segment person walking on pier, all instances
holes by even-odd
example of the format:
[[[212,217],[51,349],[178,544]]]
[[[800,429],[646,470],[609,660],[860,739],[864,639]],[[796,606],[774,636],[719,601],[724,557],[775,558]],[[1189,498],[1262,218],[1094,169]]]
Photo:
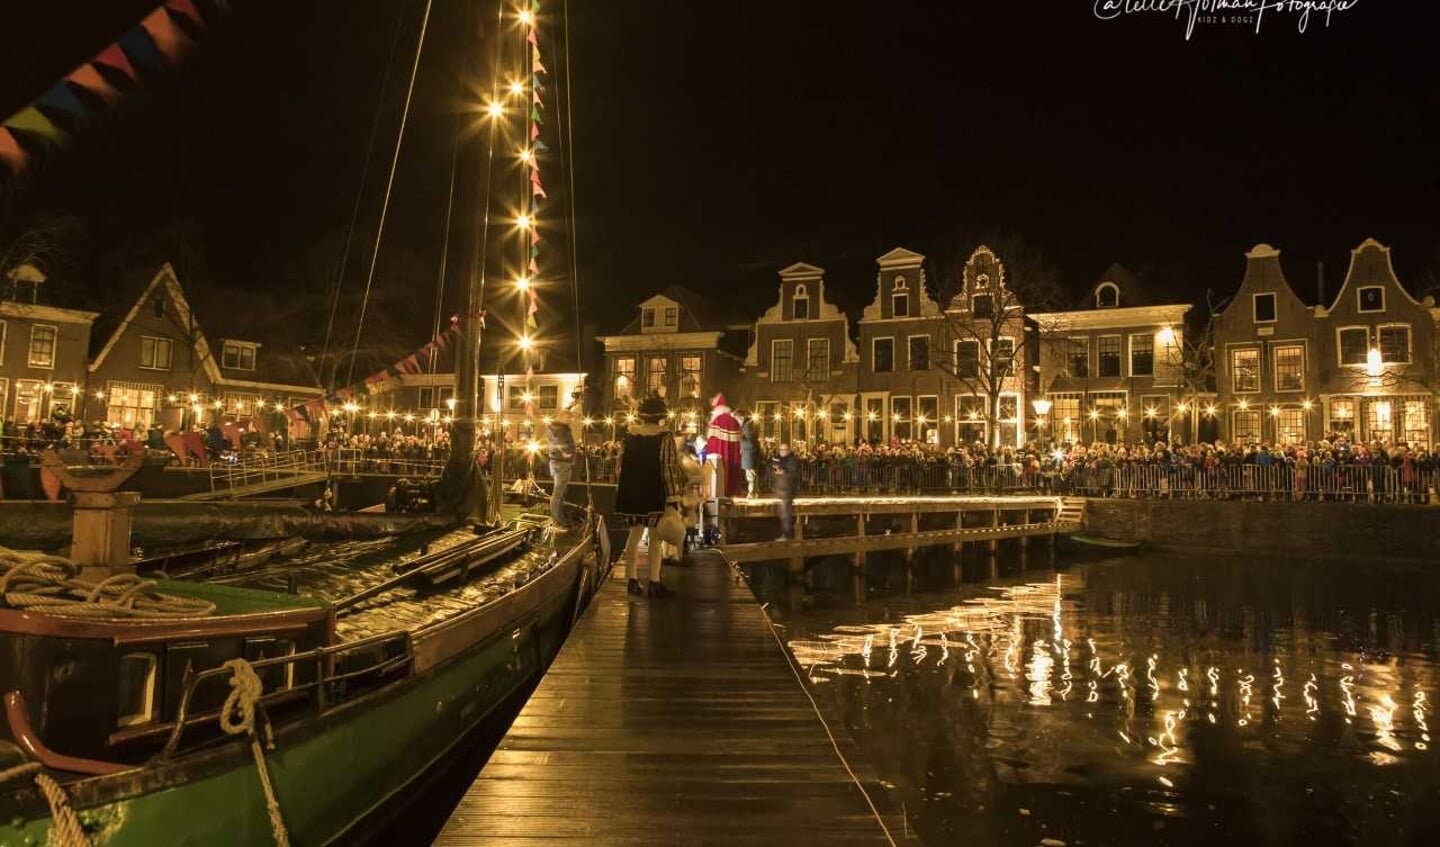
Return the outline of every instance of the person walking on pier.
[[[549,467],[553,483],[550,501],[550,508],[553,525],[560,531],[568,531],[569,523],[564,511],[565,495],[571,478],[576,448],[571,423],[571,413],[567,410],[561,410],[551,421],[548,427],[548,449]]]
[[[782,443],[777,446],[775,454],[770,458],[770,467],[773,479],[774,492],[780,502],[778,508],[781,527],[781,540],[792,540],[794,536],[794,503],[795,489],[798,483],[799,467],[797,457],[791,453],[788,443]]]
[[[622,556],[628,593],[653,597],[669,596],[674,593],[662,584],[663,544],[655,528],[667,509],[679,509],[687,483],[672,431],[665,425],[668,410],[662,398],[650,397],[641,404],[638,411],[640,423],[629,428],[621,447],[614,515],[618,521],[629,525],[629,532]],[[641,540],[650,529],[647,580],[642,584],[636,573],[636,560]]]

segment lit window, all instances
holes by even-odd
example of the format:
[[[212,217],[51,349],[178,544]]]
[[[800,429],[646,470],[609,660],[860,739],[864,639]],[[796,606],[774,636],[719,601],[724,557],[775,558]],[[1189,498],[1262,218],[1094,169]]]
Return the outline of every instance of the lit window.
[[[1232,437],[1237,440],[1244,441],[1257,441],[1260,437],[1260,430],[1261,412],[1252,408],[1251,410],[1236,410],[1233,414],[1233,430]]]
[[[623,357],[615,360],[614,396],[618,399],[632,397],[635,377],[636,360],[632,357]]]
[[[1149,333],[1135,333],[1130,336],[1131,377],[1154,377],[1154,337]]]
[[[57,328],[50,326],[36,325],[31,327],[31,332],[28,356],[28,366],[35,368],[54,368],[57,337]]]
[[[888,337],[872,339],[872,360],[874,373],[889,373],[894,371],[894,339]]]
[[[1261,293],[1253,295],[1253,319],[1255,323],[1270,323],[1276,321],[1276,294],[1272,293]]]
[[[1258,392],[1260,388],[1260,359],[1259,350],[1255,348],[1243,348],[1231,350],[1231,370],[1232,392]]]
[[[701,397],[701,387],[703,360],[699,353],[682,355],[680,362],[680,392],[682,398],[694,399]]]
[[[891,401],[892,427],[893,436],[902,440],[911,440],[914,436],[913,424],[912,401],[910,397],[893,397]]]
[[[171,340],[167,338],[144,336],[141,340],[141,349],[139,366],[144,369],[169,370],[171,366],[172,352]]]
[[[222,350],[222,366],[242,370],[255,370],[255,346],[231,341],[225,341]]]
[[[1304,390],[1305,348],[1301,345],[1278,345],[1274,350],[1275,385],[1276,391],[1295,392]]]
[[[1329,402],[1329,418],[1328,429],[1333,432],[1346,435],[1352,435],[1354,430],[1355,412],[1355,400],[1351,398],[1332,398]]]
[[[667,388],[668,366],[668,360],[662,356],[652,356],[647,358],[646,375],[646,390],[649,395],[664,397]]]
[[[1281,408],[1276,418],[1276,439],[1279,444],[1284,445],[1303,443],[1306,439],[1305,415],[1302,409],[1294,408]]]
[[[1349,327],[1338,330],[1340,365],[1363,365],[1367,364],[1368,348],[1368,329],[1361,327]]]
[[[1389,364],[1407,363],[1411,362],[1410,335],[1410,327],[1406,325],[1381,326],[1378,330],[1378,339],[1382,362]]]

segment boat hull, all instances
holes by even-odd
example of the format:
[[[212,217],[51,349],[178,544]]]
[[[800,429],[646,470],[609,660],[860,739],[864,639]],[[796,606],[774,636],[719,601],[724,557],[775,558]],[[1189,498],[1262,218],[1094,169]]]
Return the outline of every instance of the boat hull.
[[[523,587],[477,614],[471,624],[478,629],[491,616],[485,638],[404,680],[313,719],[277,732],[276,749],[267,753],[268,768],[292,844],[316,845],[363,839],[363,830],[383,811],[395,809],[408,787],[439,765],[494,711],[539,676],[560,649],[585,582],[579,547]],[[78,810],[97,847],[154,847],[158,845],[273,845],[270,823],[249,744],[229,743],[215,750],[190,754],[165,765],[84,780],[70,785],[72,805]],[[0,844],[46,843],[49,816],[20,816],[0,824]]]

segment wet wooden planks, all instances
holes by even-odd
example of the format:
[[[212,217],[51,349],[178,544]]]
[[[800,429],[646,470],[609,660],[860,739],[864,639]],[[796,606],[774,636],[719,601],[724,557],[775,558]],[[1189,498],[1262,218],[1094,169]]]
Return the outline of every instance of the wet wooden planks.
[[[679,590],[679,597],[651,600],[628,597],[618,569],[574,630],[561,653],[443,829],[436,845],[655,845],[886,844],[882,829],[844,768],[771,632],[755,598],[718,555],[703,553],[665,572],[666,582]]]

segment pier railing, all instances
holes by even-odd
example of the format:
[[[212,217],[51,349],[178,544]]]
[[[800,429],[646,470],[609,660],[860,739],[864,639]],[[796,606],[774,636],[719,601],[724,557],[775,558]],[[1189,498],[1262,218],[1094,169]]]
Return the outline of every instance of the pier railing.
[[[1432,503],[1440,496],[1440,470],[1398,468],[1386,465],[1347,465],[1300,468],[1283,464],[1224,465],[1209,469],[1185,465],[1131,465],[1076,469],[1065,483],[1071,493],[1096,496],[1368,502],[1377,503]]]
[[[324,469],[323,459],[317,451],[296,450],[272,453],[258,453],[237,458],[233,461],[219,460],[211,463],[209,468],[212,491],[238,490],[245,487],[288,480],[300,474],[319,472]]]

